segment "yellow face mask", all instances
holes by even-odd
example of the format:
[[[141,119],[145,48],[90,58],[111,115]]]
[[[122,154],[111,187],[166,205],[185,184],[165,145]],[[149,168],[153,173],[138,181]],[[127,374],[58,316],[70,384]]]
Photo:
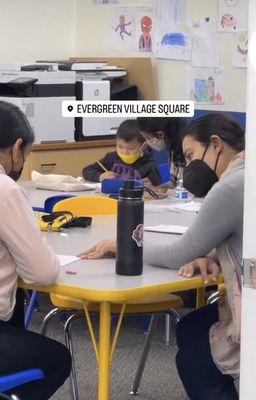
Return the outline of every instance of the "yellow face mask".
[[[118,155],[125,164],[132,164],[136,162],[141,156],[141,151],[138,153],[131,154],[127,154],[117,151],[117,153]]]

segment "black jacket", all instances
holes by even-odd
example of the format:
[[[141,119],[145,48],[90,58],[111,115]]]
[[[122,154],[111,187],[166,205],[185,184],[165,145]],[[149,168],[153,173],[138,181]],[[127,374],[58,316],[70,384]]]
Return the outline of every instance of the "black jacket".
[[[112,152],[106,154],[103,158],[99,160],[102,165],[109,171],[112,171],[118,174],[119,178],[126,179],[142,179],[147,177],[155,187],[161,183],[159,171],[155,162],[150,153],[145,153],[133,164],[129,165],[124,163],[120,158],[116,152]],[[82,173],[85,180],[95,182],[99,182],[99,178],[101,174],[105,172],[100,166],[97,162],[84,168]]]

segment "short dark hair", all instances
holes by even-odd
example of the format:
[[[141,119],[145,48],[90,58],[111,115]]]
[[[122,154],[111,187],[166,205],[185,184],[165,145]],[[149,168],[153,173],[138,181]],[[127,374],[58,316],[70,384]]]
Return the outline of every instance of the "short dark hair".
[[[144,139],[141,135],[139,129],[137,121],[134,119],[129,119],[124,121],[120,124],[120,125],[117,130],[116,137],[120,139],[122,139],[126,142],[129,142],[135,139],[140,143],[144,143]]]
[[[12,146],[20,137],[22,139],[22,143],[21,147],[24,148],[29,144],[32,144],[34,141],[34,133],[24,113],[16,105],[4,101],[0,101],[0,149],[5,149]]]
[[[184,119],[175,117],[171,118],[165,117],[138,117],[137,120],[140,130],[153,135],[156,136],[157,132],[160,131],[164,133],[164,137],[167,150],[169,152],[170,158],[176,165],[183,164],[184,160],[180,138],[180,133],[184,127],[185,123]]]
[[[199,142],[203,144],[205,147],[209,144],[211,136],[216,134],[228,145],[232,148],[240,152],[245,149],[245,137],[244,132],[236,120],[230,115],[226,113],[211,113],[199,118],[194,120],[187,125],[183,130],[181,134],[181,138],[182,142],[186,136],[190,136],[194,138]]]

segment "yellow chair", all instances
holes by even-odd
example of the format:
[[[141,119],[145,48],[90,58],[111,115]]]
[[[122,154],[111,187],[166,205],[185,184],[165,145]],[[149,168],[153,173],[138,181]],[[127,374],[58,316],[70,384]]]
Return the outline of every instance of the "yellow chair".
[[[131,302],[126,305],[125,314],[143,314],[147,313],[151,314],[150,325],[146,337],[139,365],[137,369],[134,381],[132,387],[131,394],[137,394],[148,353],[151,339],[156,320],[156,314],[166,314],[166,343],[169,342],[169,335],[170,317],[173,317],[176,323],[180,320],[179,314],[175,310],[183,305],[182,299],[178,296],[171,294],[145,299],[138,302]],[[46,334],[47,325],[51,318],[62,312],[73,312],[66,322],[64,329],[66,344],[70,351],[72,358],[72,369],[70,379],[72,396],[74,400],[78,399],[78,393],[71,337],[71,325],[74,319],[84,316],[83,305],[81,300],[51,293],[50,297],[53,304],[56,308],[51,311],[44,319],[41,330],[41,334]],[[66,199],[59,202],[54,206],[53,211],[68,211],[72,212],[74,216],[87,215],[98,215],[115,214],[117,210],[117,201],[103,196],[79,196]],[[111,305],[111,313],[120,315],[122,312],[122,304],[114,302]],[[99,313],[99,303],[88,303],[88,311],[91,313]],[[90,320],[87,319],[89,329],[91,334]],[[117,336],[119,331],[120,325],[117,329]]]
[[[74,216],[78,216],[87,215],[87,216],[94,215],[108,215],[117,213],[117,200],[102,196],[76,196],[78,197],[73,197],[62,200],[55,204],[53,208],[53,212],[58,211],[67,211],[71,212]]]

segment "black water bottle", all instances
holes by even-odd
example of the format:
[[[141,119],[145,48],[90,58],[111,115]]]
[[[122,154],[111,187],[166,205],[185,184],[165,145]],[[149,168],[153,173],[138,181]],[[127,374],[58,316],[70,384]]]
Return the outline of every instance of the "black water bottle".
[[[123,186],[119,191],[117,221],[117,244],[116,267],[116,273],[119,275],[133,276],[142,274],[143,268],[143,232],[144,210],[144,203],[142,199],[143,193],[143,187],[135,187],[135,181],[131,180],[124,181]]]

